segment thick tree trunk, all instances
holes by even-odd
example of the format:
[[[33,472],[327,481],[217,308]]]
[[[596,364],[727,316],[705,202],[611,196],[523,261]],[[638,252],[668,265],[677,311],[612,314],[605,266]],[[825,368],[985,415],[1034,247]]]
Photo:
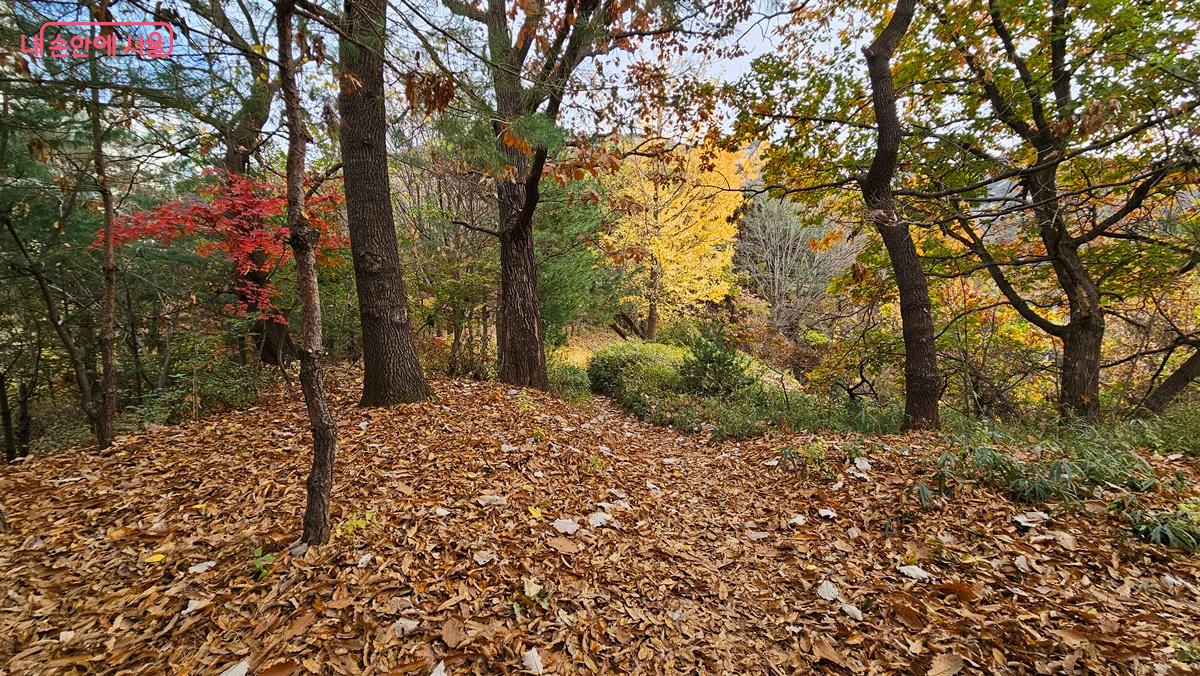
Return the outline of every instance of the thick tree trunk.
[[[1093,317],[1073,319],[1067,327],[1063,339],[1063,356],[1059,402],[1062,415],[1094,419],[1099,416],[1099,378],[1102,342],[1104,333],[1104,320],[1100,317],[1099,322]]]
[[[890,66],[891,56],[910,26],[915,9],[915,0],[898,0],[892,17],[873,43],[863,50],[867,61],[877,128],[876,153],[867,175],[860,185],[869,218],[885,242],[900,295],[902,329],[905,348],[905,429],[936,429],[940,423],[938,407],[942,381],[938,370],[934,328],[926,278],[908,228],[897,213],[891,185],[897,166],[902,132],[896,109],[896,94]]]
[[[91,127],[96,186],[100,194],[103,208],[103,224],[102,259],[103,281],[100,336],[102,373],[101,396],[96,428],[97,443],[102,450],[113,444],[117,402],[115,351],[116,296],[117,276],[114,239],[115,212],[112,195],[108,182],[106,162],[103,149],[103,129],[98,86],[92,90],[91,104],[89,108]],[[93,79],[97,80],[96,67],[93,59]]]
[[[330,506],[337,441],[335,423],[327,403],[322,374],[323,350],[321,315],[316,259],[317,242],[321,233],[309,227],[304,212],[304,180],[307,133],[304,128],[292,57],[293,31],[292,22],[293,0],[284,0],[276,5],[279,69],[288,129],[288,146],[286,167],[287,223],[290,234],[289,240],[296,262],[300,303],[303,314],[300,351],[300,380],[313,437],[313,460],[307,484],[307,502],[303,520],[302,542],[309,545],[319,545],[328,542],[331,533]]]
[[[1188,385],[1200,377],[1200,349],[1196,350],[1162,382],[1155,388],[1151,392],[1141,404],[1140,409],[1155,414],[1161,413]]]
[[[342,71],[338,101],[341,120],[341,146],[348,223],[361,320],[363,348],[363,390],[361,403],[369,407],[424,400],[433,395],[422,373],[413,341],[406,291],[396,239],[387,162],[383,51],[387,5],[385,0],[345,0],[345,31],[361,45],[342,37],[340,45]]]
[[[1061,416],[1094,419],[1099,416],[1099,380],[1102,344],[1105,330],[1105,320],[1098,287],[1080,258],[1077,244],[1073,243],[1059,205],[1056,166],[1052,166],[1030,176],[1028,182],[1039,227],[1039,232],[1057,279],[1067,298],[1070,319],[1059,333],[1063,341],[1063,357],[1059,398],[1059,408]],[[1039,163],[1047,162],[1060,151],[1051,145],[1039,149]]]
[[[520,223],[500,233],[501,291],[498,331],[498,348],[500,360],[499,380],[505,383],[542,389],[549,389],[540,321],[540,310],[532,227],[530,223]]]

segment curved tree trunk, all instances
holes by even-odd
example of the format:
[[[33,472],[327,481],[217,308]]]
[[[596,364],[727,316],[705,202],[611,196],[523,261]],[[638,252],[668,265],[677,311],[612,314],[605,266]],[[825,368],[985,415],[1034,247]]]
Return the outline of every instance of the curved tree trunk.
[[[896,94],[890,67],[890,58],[910,26],[915,10],[915,0],[898,0],[892,18],[873,42],[863,50],[866,57],[877,127],[876,153],[868,173],[860,184],[869,219],[881,236],[889,255],[899,291],[902,327],[905,350],[905,429],[933,429],[939,426],[938,406],[942,382],[938,371],[934,328],[926,278],[908,228],[897,212],[891,185],[897,166],[902,132],[896,109]]]
[[[361,319],[363,350],[363,405],[374,406],[417,401],[429,398],[432,393],[422,373],[414,345],[393,216],[386,151],[386,116],[383,83],[386,9],[386,0],[345,0],[345,30],[359,45],[343,37],[340,42],[342,72],[338,102],[341,119],[340,138],[349,231]]]
[[[330,506],[337,441],[335,423],[327,403],[322,375],[323,351],[321,311],[316,262],[317,244],[321,233],[309,227],[304,211],[304,167],[307,135],[303,122],[291,53],[293,40],[292,14],[295,0],[283,0],[276,5],[280,76],[288,129],[288,145],[286,169],[287,219],[290,234],[289,241],[295,257],[302,317],[302,338],[299,352],[301,384],[313,437],[313,460],[307,483],[307,500],[303,521],[302,543],[318,546],[327,542],[331,534]]]
[[[1154,414],[1160,413],[1191,383],[1200,377],[1200,349],[1196,350],[1162,382],[1150,392],[1139,408]]]

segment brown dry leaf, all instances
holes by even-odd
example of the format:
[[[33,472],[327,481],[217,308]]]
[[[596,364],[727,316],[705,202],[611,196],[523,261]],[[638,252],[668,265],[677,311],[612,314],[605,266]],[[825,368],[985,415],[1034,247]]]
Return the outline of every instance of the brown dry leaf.
[[[962,582],[949,582],[937,585],[933,588],[940,594],[946,595],[949,594],[955,596],[958,600],[965,603],[973,601],[978,599],[978,595],[970,585]]]
[[[845,668],[849,668],[850,664],[845,655],[832,646],[829,641],[822,637],[813,638],[813,654],[818,660],[826,660]]]
[[[453,649],[458,647],[467,641],[467,637],[464,625],[458,618],[449,618],[443,625],[441,632],[441,637],[448,647]]]
[[[561,536],[555,536],[546,541],[549,546],[564,554],[575,554],[582,550],[582,546],[578,544],[574,541]]]
[[[293,660],[288,660],[277,662],[266,668],[256,671],[256,676],[290,676],[298,672],[301,668],[301,664]]]
[[[964,659],[955,653],[944,653],[933,658],[931,666],[927,672],[927,676],[952,676],[959,673],[964,667]]]

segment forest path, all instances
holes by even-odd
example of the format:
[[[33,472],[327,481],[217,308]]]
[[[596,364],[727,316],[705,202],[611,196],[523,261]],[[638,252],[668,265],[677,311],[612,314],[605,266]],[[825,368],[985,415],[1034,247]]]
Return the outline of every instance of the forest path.
[[[603,399],[581,407],[495,384],[444,381],[433,402],[383,409],[357,408],[357,379],[343,372],[330,380],[341,437],[334,494],[335,542],[300,555],[289,554],[303,506],[309,439],[298,390],[289,387],[254,409],[128,436],[107,457],[74,451],[34,459],[0,472],[0,501],[14,528],[0,537],[0,673],[120,672],[231,673],[431,673],[440,663],[446,673],[718,673],[1026,671],[1074,668],[1124,673],[1176,667],[1174,642],[1200,626],[1200,563],[1130,539],[1117,517],[1104,513],[1105,496],[1073,511],[1042,506],[1051,517],[1027,530],[1012,518],[1030,509],[968,484],[938,509],[920,510],[909,489],[929,477],[946,442],[933,435],[879,438],[778,434],[740,443],[714,441],[641,423]],[[1194,460],[1153,458],[1161,475],[1182,471],[1194,489],[1200,466]],[[1166,504],[1180,496],[1152,495],[1147,504]]]

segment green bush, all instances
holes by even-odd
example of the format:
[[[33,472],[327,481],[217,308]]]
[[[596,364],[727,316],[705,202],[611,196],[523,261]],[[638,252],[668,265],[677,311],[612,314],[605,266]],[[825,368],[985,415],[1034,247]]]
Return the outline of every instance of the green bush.
[[[591,391],[590,379],[587,370],[561,359],[552,357],[547,362],[548,377],[552,392],[567,400],[578,403],[587,399]]]
[[[588,368],[588,375],[594,391],[611,396],[623,405],[642,416],[646,408],[648,395],[680,391],[681,381],[679,369],[688,350],[682,348],[634,340],[617,343],[600,348],[593,356]]]
[[[699,357],[686,348],[627,340],[597,350],[589,365],[588,374],[593,391],[610,396],[641,419],[690,432],[708,431],[714,438],[742,439],[761,434],[770,428],[791,429],[830,429],[871,433],[887,433],[899,429],[902,416],[900,410],[860,404],[832,404],[807,395],[782,390],[765,384],[740,368],[751,361],[742,355],[729,356],[729,343],[710,339],[702,351],[713,350]]]
[[[246,408],[256,403],[261,393],[269,386],[279,381],[279,373],[277,369],[256,364],[241,365],[231,361],[221,360],[186,373],[173,373],[170,386],[148,392],[134,409],[133,418],[139,421],[164,424],[175,423],[207,413]]]
[[[1184,502],[1177,510],[1131,510],[1125,513],[1125,518],[1139,538],[1155,544],[1177,548],[1189,554],[1200,552],[1200,502]]]
[[[726,396],[750,387],[754,380],[748,375],[749,359],[738,352],[734,341],[722,325],[714,323],[705,326],[690,344],[690,352],[685,356],[680,368],[680,375],[687,391],[698,394]]]

